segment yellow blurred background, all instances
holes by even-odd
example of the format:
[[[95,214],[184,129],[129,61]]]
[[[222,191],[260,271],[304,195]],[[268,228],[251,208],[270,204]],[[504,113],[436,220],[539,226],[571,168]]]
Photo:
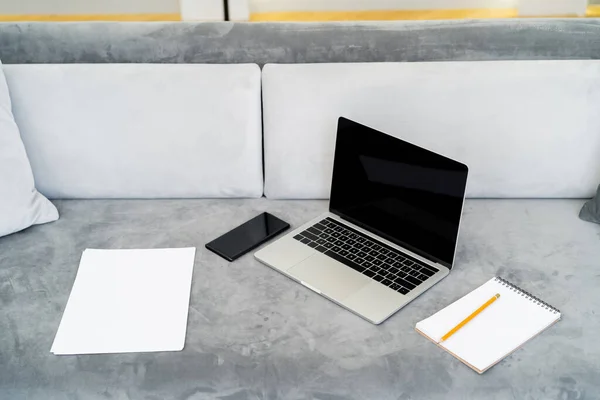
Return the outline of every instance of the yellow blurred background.
[[[421,20],[436,19],[508,18],[525,17],[600,17],[600,0],[0,0],[0,21],[92,21],[96,20],[119,21],[220,21],[224,20],[261,22],[298,21]]]

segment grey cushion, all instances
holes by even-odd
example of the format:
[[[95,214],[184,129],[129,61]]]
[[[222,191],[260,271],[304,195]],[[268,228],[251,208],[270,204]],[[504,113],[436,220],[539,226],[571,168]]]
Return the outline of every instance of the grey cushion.
[[[597,190],[596,196],[592,199],[585,203],[580,212],[579,217],[583,220],[600,224],[600,184]]]
[[[204,243],[266,209],[296,226],[327,210],[326,201],[277,201],[256,199],[248,200],[124,200],[56,201],[61,220],[0,239],[0,399],[219,399],[438,399],[456,398],[531,399],[575,398],[600,393],[597,365],[600,347],[596,339],[600,321],[592,313],[600,309],[600,298],[597,294],[600,227],[572,217],[581,208],[582,200],[469,200],[466,204],[455,270],[444,280],[380,326],[374,326],[256,261],[250,253],[231,264],[205,249]],[[196,245],[197,249],[185,350],[181,352],[85,356],[52,356],[49,351],[76,274],[81,253],[86,247],[109,248],[163,247]],[[489,279],[496,273],[560,308],[565,318],[481,377],[416,333],[415,324]]]

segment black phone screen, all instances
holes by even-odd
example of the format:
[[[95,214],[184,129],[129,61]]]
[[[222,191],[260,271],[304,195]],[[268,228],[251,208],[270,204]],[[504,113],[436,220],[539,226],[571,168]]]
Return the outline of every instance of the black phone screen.
[[[216,253],[226,259],[232,261],[289,228],[289,224],[274,216],[265,212],[237,227],[225,234],[207,244],[206,248]]]

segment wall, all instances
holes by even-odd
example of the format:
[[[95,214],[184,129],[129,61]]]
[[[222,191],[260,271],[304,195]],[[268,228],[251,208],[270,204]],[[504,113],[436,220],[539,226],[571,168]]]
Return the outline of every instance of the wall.
[[[258,21],[289,20],[383,20],[406,19],[443,19],[466,18],[493,18],[514,17],[518,16],[518,0],[325,0],[249,0],[251,20]]]
[[[588,0],[228,0],[230,20],[277,21],[375,20],[430,19],[489,18],[500,18],[524,16],[584,16]],[[0,21],[44,20],[65,21],[88,20],[117,20],[132,21],[223,20],[223,0],[0,0]],[[587,16],[600,17],[600,0],[589,0],[591,5],[587,9]]]
[[[315,21],[338,20],[376,20],[486,18],[535,17],[582,17],[586,15],[588,0],[325,0],[249,0],[250,8],[250,18],[254,21]],[[590,16],[595,16],[600,7],[589,7]],[[596,3],[600,4],[600,0],[592,0]]]
[[[44,20],[92,20],[97,19],[122,20],[180,20],[180,7],[179,0],[0,0],[0,20],[21,20],[26,19],[33,20],[37,19]]]

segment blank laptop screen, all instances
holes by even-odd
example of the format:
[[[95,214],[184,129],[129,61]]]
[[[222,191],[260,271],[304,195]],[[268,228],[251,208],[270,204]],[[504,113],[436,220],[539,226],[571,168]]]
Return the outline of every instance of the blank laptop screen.
[[[452,268],[467,181],[468,169],[465,165],[417,146],[341,117],[338,124],[330,202],[330,211],[366,229],[431,260]]]

